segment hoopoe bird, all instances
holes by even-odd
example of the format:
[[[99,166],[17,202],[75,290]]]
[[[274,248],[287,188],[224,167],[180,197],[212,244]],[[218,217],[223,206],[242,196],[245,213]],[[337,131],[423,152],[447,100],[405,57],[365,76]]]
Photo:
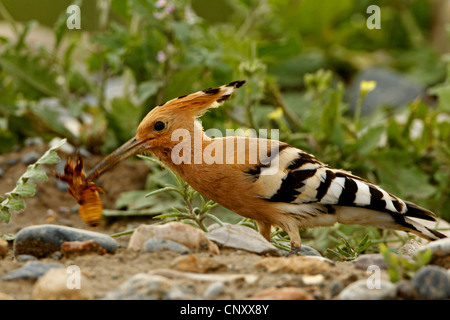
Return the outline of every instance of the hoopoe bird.
[[[238,136],[211,138],[206,135],[198,118],[211,108],[216,108],[229,99],[234,90],[241,87],[246,81],[235,81],[217,88],[212,88],[176,98],[154,108],[147,114],[139,125],[135,136],[101,161],[87,178],[98,176],[119,162],[133,155],[149,152],[158,158],[201,194],[240,215],[255,220],[262,236],[270,241],[271,225],[277,225],[290,236],[291,254],[296,254],[301,248],[300,229],[322,226],[330,226],[336,223],[366,225],[410,232],[428,240],[435,240],[446,236],[421,224],[409,217],[435,221],[435,213],[410,202],[402,200],[370,182],[343,170],[333,168],[317,160],[314,156],[283,142],[267,139]]]

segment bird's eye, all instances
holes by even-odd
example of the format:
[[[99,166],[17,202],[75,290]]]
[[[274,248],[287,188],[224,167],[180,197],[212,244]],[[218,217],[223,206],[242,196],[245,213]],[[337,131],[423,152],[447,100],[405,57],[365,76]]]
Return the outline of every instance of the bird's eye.
[[[161,121],[157,121],[154,125],[154,130],[159,131],[163,130],[165,127],[165,123]]]

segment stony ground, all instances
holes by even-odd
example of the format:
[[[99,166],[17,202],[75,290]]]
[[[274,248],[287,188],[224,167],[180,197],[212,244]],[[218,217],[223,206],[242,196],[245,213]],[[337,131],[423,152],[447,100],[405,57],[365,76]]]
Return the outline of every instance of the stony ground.
[[[219,247],[220,253],[216,254],[201,248],[181,253],[169,250],[146,252],[127,248],[132,236],[128,235],[116,238],[118,246],[115,253],[95,253],[73,255],[57,253],[43,259],[35,259],[25,256],[15,257],[11,240],[0,262],[0,298],[7,299],[85,298],[90,299],[142,299],[146,298],[169,299],[352,299],[385,299],[450,298],[450,276],[447,269],[450,265],[435,267],[439,270],[426,271],[422,278],[394,285],[389,283],[387,273],[379,256],[363,257],[359,263],[351,262],[326,261],[322,258],[286,257],[252,253],[245,250]],[[54,175],[54,168],[48,168],[49,181],[38,183],[37,196],[26,199],[27,209],[20,214],[14,215],[9,224],[0,224],[0,234],[16,233],[29,226],[51,224],[92,231],[107,235],[135,228],[143,223],[150,223],[149,219],[132,220],[126,219],[110,220],[95,228],[88,228],[72,208],[77,204],[70,196],[58,188]],[[115,196],[124,191],[143,188],[148,169],[144,163],[127,161],[121,164],[112,172],[105,174],[101,181],[108,186],[108,191],[102,198],[105,208],[112,208]],[[36,144],[0,157],[0,195],[12,190],[17,179],[25,170],[28,162],[45,151],[47,146]],[[82,276],[82,290],[66,290],[69,266],[78,266]],[[383,289],[368,289],[368,280],[375,273],[367,271],[367,265],[380,264],[379,276]],[[11,272],[29,265],[39,275],[12,277]],[[100,160],[98,156],[86,157],[86,168],[91,167]],[[423,286],[423,281],[428,282],[429,294],[417,292],[417,286]],[[55,263],[59,268],[53,269],[43,276],[38,273]],[[448,251],[443,258],[448,264]],[[58,285],[58,277],[63,277]],[[439,295],[432,295],[437,290]]]

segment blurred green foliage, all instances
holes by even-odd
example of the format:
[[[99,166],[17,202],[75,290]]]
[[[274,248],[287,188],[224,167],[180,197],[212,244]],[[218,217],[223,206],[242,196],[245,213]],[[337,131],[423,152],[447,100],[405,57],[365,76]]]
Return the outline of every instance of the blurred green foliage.
[[[205,0],[98,0],[93,8],[92,2],[77,0],[82,12],[97,17],[97,22],[79,30],[69,30],[66,26],[67,13],[63,9],[52,26],[53,45],[36,47],[29,39],[31,31],[39,26],[35,20],[18,23],[8,12],[12,0],[6,0],[0,7],[0,14],[14,32],[14,40],[0,36],[0,152],[7,152],[30,136],[41,136],[46,139],[56,136],[66,137],[73,145],[84,146],[93,152],[107,153],[131,137],[143,116],[154,107],[171,98],[243,78],[248,82],[229,103],[201,118],[205,128],[255,128],[280,128],[280,139],[313,154],[332,166],[345,169],[379,184],[392,193],[435,211],[439,215],[450,221],[450,93],[448,56],[442,55],[430,41],[435,12],[432,1],[424,0],[371,1],[341,0],[304,1],[290,0],[217,0],[213,2]],[[372,114],[353,116],[348,98],[351,81],[358,72],[374,66],[395,70],[414,80],[427,89],[427,95],[397,108],[381,105]],[[366,28],[367,7],[376,3],[381,9],[381,30]],[[421,128],[418,134],[414,134],[416,126]]]

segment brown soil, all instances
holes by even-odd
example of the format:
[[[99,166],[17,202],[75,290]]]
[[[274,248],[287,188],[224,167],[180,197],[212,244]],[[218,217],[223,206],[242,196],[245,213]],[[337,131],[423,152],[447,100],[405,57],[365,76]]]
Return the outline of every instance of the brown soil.
[[[220,255],[212,258],[226,265],[226,269],[217,270],[211,273],[241,273],[258,275],[258,280],[250,285],[240,280],[225,284],[225,294],[219,296],[220,299],[243,299],[272,287],[301,287],[318,299],[332,299],[331,288],[337,280],[346,285],[359,279],[368,279],[365,271],[355,269],[351,263],[337,262],[324,277],[324,281],[318,285],[305,285],[301,280],[303,275],[293,274],[271,273],[254,267],[255,263],[265,257],[239,250],[222,249]],[[27,207],[21,214],[13,214],[10,223],[0,223],[0,235],[17,232],[24,227],[48,223],[64,225],[95,231],[110,235],[136,227],[141,223],[150,223],[152,218],[106,220],[100,227],[89,228],[71,208],[77,205],[75,201],[69,194],[56,188],[55,166],[47,166],[48,182],[37,182],[37,195],[25,199]],[[162,268],[169,268],[170,263],[180,255],[173,252],[142,253],[126,250],[129,235],[117,238],[120,248],[115,254],[98,255],[94,254],[68,258],[63,257],[59,262],[66,266],[76,264],[90,280],[97,299],[101,299],[107,292],[116,288],[134,274]],[[108,191],[101,197],[105,208],[114,208],[115,198],[123,191],[143,189],[149,169],[143,161],[127,161],[120,164],[112,171],[104,174],[99,182]],[[41,154],[48,148],[45,146],[31,146],[18,151],[0,156],[0,167],[5,171],[0,180],[0,196],[13,189],[18,178],[25,172],[27,165],[21,162],[21,156],[33,150]],[[35,281],[27,280],[4,281],[0,280],[0,292],[11,296],[15,299],[30,299]],[[11,242],[10,249],[7,255],[0,262],[0,277],[9,272],[22,266],[27,262],[19,262],[14,259]],[[196,280],[179,280],[181,284],[194,288],[199,297],[209,283]],[[85,167],[89,170],[100,160],[100,156],[85,157]],[[18,159],[18,163],[10,164],[11,159]],[[56,262],[50,259],[41,259],[40,261]],[[207,257],[207,253],[198,253],[197,255]],[[60,153],[61,158],[66,159],[66,155]]]

